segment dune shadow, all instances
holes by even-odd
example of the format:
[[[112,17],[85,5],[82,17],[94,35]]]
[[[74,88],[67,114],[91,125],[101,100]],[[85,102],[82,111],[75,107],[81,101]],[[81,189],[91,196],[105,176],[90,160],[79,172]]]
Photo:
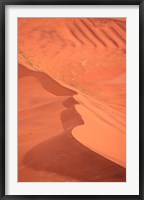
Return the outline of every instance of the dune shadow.
[[[57,96],[70,96],[78,94],[75,91],[68,89],[65,87],[61,85],[48,75],[46,73],[38,71],[35,71],[31,70],[20,64],[18,64],[18,68],[21,70],[18,70],[18,77],[20,78],[29,76],[34,77],[40,82],[44,89],[53,94]]]
[[[49,92],[53,93],[57,96],[68,96],[68,98],[63,101],[64,109],[61,113],[57,113],[60,115],[61,121],[63,128],[63,132],[59,133],[55,136],[44,141],[36,145],[24,156],[23,163],[25,166],[33,169],[37,171],[44,171],[48,173],[52,172],[56,174],[55,177],[58,174],[68,177],[66,181],[71,182],[73,179],[82,182],[120,182],[126,180],[126,169],[109,160],[92,151],[88,148],[84,146],[80,143],[73,137],[71,132],[74,127],[84,124],[83,120],[79,113],[75,110],[75,105],[79,103],[74,99],[75,92],[66,88],[62,86],[47,75],[42,72],[36,72],[32,71],[21,65],[20,64],[21,71],[20,69],[19,77],[29,76],[33,76],[37,78],[40,82],[43,87]],[[59,183],[59,177],[57,181]],[[49,182],[53,180],[47,180]],[[48,110],[48,115],[50,114]],[[43,128],[42,126],[41,132]]]
[[[26,166],[39,171],[46,171],[47,173],[51,172],[69,177],[68,181],[75,180],[82,182],[112,182],[119,181],[117,182],[125,181],[125,169],[92,151],[82,145],[71,136],[71,129],[57,136],[47,140],[39,144],[29,151],[25,157],[23,161]],[[57,181],[59,182],[59,178]]]

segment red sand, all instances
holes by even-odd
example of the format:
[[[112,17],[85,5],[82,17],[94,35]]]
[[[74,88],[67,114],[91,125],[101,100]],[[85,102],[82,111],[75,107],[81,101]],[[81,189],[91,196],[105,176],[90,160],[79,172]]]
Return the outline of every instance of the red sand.
[[[19,181],[74,181],[126,181],[126,149],[125,100],[126,96],[125,89],[126,85],[125,30],[125,19],[28,19],[24,18],[19,20],[19,123],[19,144],[18,148],[19,158],[19,171],[18,176]]]

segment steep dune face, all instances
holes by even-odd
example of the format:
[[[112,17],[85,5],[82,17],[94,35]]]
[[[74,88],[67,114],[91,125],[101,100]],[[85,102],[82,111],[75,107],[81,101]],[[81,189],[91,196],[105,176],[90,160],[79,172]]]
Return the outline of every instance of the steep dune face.
[[[74,98],[81,104],[75,105],[75,107],[77,111],[81,115],[85,125],[76,127],[72,132],[73,136],[84,145],[91,149],[92,150],[115,162],[124,167],[126,167],[126,161],[125,163],[126,157],[126,147],[125,128],[125,124],[123,124],[123,119],[119,114],[119,118],[116,117],[118,116],[114,113],[114,109],[110,108],[99,101],[88,98],[81,95],[78,95]]]
[[[117,18],[113,19],[93,18],[68,18],[54,19],[22,18],[18,20],[19,48],[19,127],[19,181],[126,181],[125,169],[126,165],[126,55],[126,20]]]

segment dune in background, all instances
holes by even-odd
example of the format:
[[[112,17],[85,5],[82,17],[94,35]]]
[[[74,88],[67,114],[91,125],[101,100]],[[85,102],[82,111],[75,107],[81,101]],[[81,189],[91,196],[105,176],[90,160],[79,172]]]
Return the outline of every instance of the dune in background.
[[[18,141],[18,171],[18,180],[23,182],[27,181],[68,182],[97,182],[126,181],[126,103],[126,37],[126,23],[125,19],[85,19],[65,19],[54,19],[22,18],[18,20],[19,45],[18,86],[19,86]]]

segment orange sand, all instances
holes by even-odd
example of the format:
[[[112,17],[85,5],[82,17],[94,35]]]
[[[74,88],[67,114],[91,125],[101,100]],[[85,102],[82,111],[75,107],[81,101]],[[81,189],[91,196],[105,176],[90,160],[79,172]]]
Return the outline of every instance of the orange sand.
[[[18,141],[19,169],[18,176],[19,181],[76,181],[126,181],[126,127],[125,123],[126,115],[125,110],[126,94],[125,90],[126,84],[126,57],[125,34],[126,24],[125,19],[31,19],[21,18],[19,21],[19,77],[19,128]]]

